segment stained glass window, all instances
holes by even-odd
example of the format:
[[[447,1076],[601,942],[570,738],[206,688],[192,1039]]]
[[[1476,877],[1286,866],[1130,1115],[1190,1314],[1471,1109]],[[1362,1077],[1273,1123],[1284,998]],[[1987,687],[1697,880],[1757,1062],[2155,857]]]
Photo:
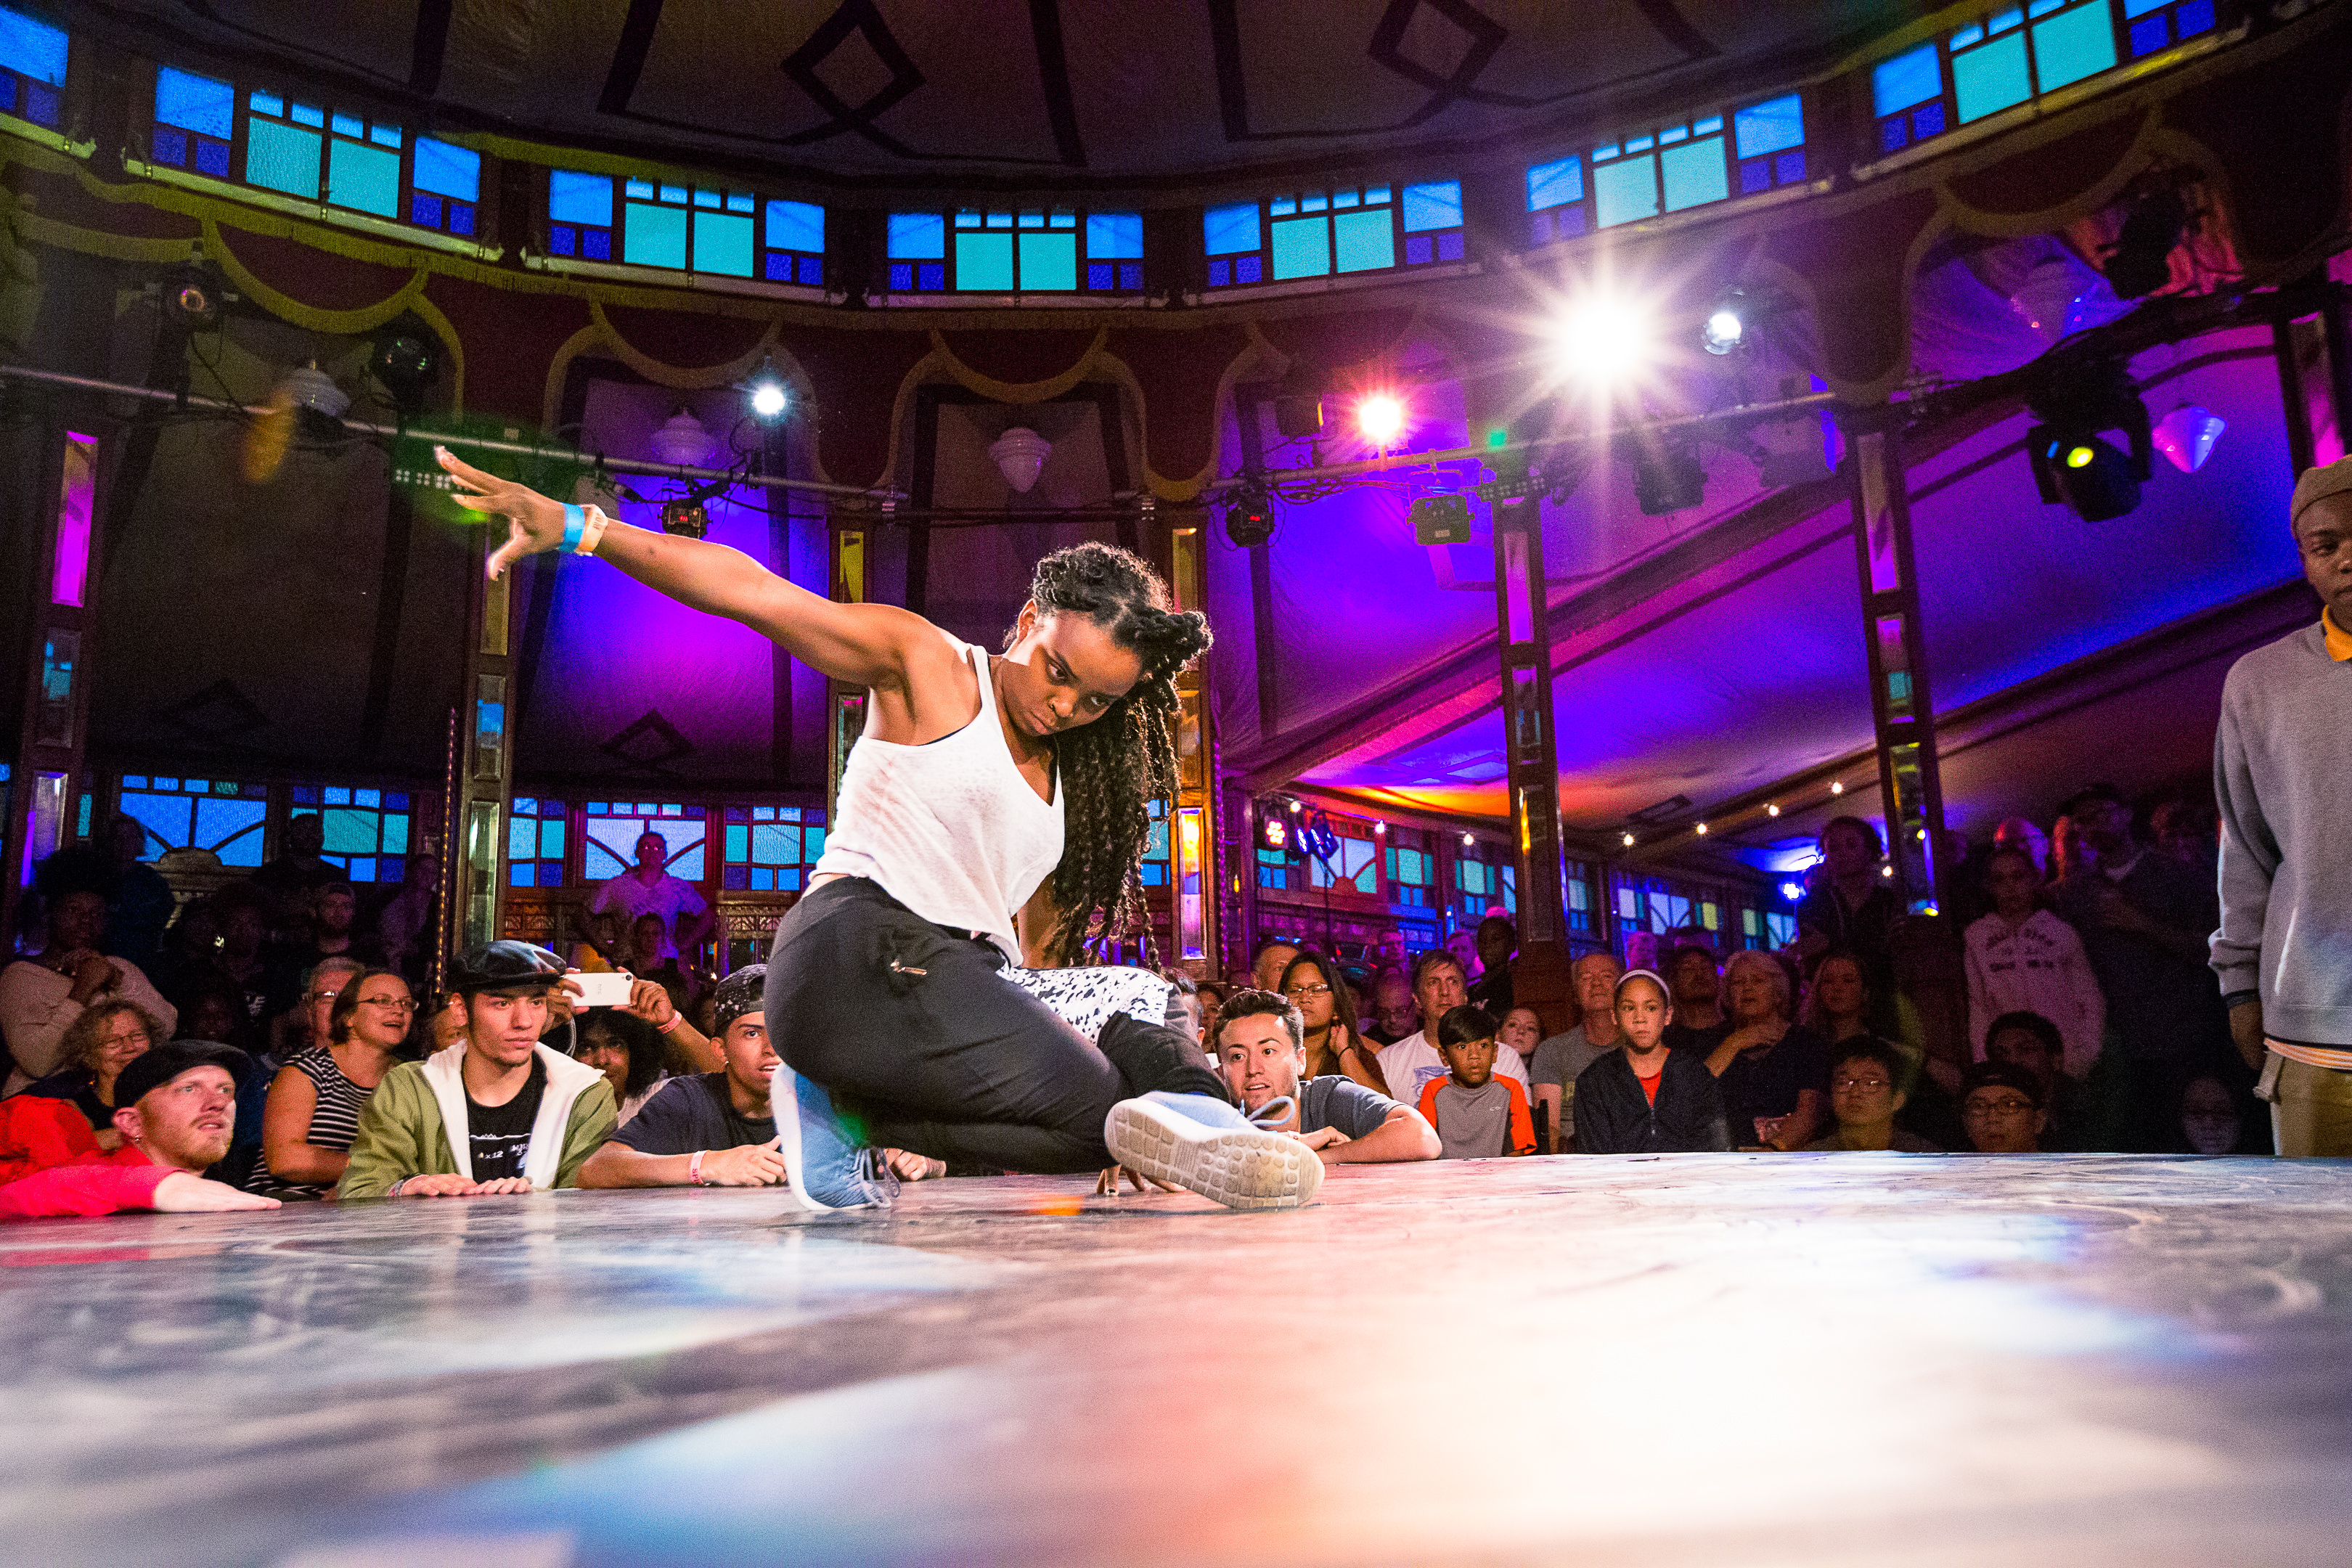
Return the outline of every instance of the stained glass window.
[[[1147,801],[1147,811],[1150,820],[1139,872],[1139,881],[1143,886],[1152,888],[1167,887],[1171,879],[1171,845],[1169,825],[1166,819],[1164,804],[1157,800]]]
[[[730,890],[794,891],[803,889],[807,874],[824,854],[826,833],[824,809],[771,805],[730,805],[723,808],[722,886]]]
[[[2125,0],[2126,42],[2131,58],[2138,58],[2173,44],[2210,31],[2216,24],[2215,0]]]
[[[520,797],[510,801],[509,817],[509,885],[516,888],[561,887],[565,883],[567,823],[565,802],[543,797]]]
[[[253,868],[264,864],[264,828],[268,814],[267,787],[256,783],[132,774],[121,778],[117,805],[121,813],[140,822],[147,833],[139,858],[152,859],[170,849],[196,848],[211,851],[226,868]]]
[[[971,207],[950,213],[893,213],[887,219],[888,289],[893,293],[940,291],[1001,293],[1140,293],[1144,284],[1142,217],[1139,213]]]
[[[1461,186],[1456,180],[1397,186],[1382,184],[1309,191],[1276,196],[1262,204],[1244,204],[1212,208],[1204,215],[1203,234],[1210,288],[1365,273],[1463,260],[1465,254]]]
[[[404,858],[411,846],[412,798],[405,791],[321,784],[295,784],[289,791],[290,816],[320,816],[323,831],[322,858],[343,868],[353,883],[398,882],[403,879]]]
[[[1581,237],[1590,226],[1582,158],[1570,156],[1531,166],[1527,174],[1527,196],[1530,220],[1530,245],[1538,246]]]
[[[9,9],[0,8],[0,110],[53,131],[59,128],[61,93],[65,83],[69,50],[68,34],[53,26]]]
[[[820,287],[824,279],[824,213],[815,204],[763,198],[751,191],[641,177],[619,177],[552,168],[548,174],[547,249],[551,257]]]
[[[602,882],[620,874],[635,862],[635,845],[643,833],[651,832],[664,839],[667,873],[688,882],[704,881],[708,822],[705,808],[676,803],[636,801],[590,801],[584,811],[582,872],[589,882]]]
[[[1392,844],[1384,855],[1392,903],[1421,908],[1436,907],[1433,890],[1435,880],[1435,857],[1425,850]]]
[[[1307,885],[1317,890],[1329,887],[1339,892],[1379,897],[1381,863],[1381,847],[1370,833],[1369,826],[1351,819],[1333,819],[1331,824],[1338,843],[1328,871],[1320,861],[1310,857],[1307,867]]]

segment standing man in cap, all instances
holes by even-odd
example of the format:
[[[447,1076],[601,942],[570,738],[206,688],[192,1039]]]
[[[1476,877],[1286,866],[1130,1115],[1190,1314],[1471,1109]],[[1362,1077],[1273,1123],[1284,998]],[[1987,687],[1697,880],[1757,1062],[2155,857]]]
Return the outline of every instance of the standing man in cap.
[[[452,991],[466,1010],[467,1036],[421,1063],[402,1063],[386,1073],[362,1114],[337,1194],[340,1198],[484,1196],[574,1186],[583,1163],[612,1134],[617,1118],[611,1087],[604,1072],[538,1043],[548,1019],[548,996],[563,977],[562,962],[545,950],[515,941],[498,941],[470,950],[454,968]]]
[[[2285,1157],[2352,1155],[2352,458],[2305,471],[2293,492],[2290,523],[2307,580],[2324,603],[2319,621],[2238,659],[2226,679],[2216,748],[2215,784],[2221,818],[2220,921],[2210,948],[2237,1047],[2262,1074],[2260,1094],[2271,1102],[2276,1152]]]
[[[236,1100],[234,1069],[247,1065],[242,1052],[202,1042],[176,1042],[152,1048],[131,1061],[116,1078],[114,1125],[125,1140],[120,1148],[37,1172],[0,1188],[0,1219],[109,1214],[128,1208],[189,1213],[278,1207],[279,1202],[205,1179],[204,1173],[226,1157],[233,1137]]]

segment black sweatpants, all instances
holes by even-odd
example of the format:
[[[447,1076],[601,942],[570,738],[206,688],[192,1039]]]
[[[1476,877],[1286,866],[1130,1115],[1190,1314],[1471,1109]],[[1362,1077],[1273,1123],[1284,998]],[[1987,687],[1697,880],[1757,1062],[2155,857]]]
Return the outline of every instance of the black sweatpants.
[[[990,942],[926,922],[867,879],[848,878],[824,883],[803,896],[780,923],[763,990],[770,1040],[787,1066],[829,1090],[843,1113],[863,1119],[870,1145],[908,1149],[945,1161],[1043,1173],[1095,1171],[1113,1163],[1102,1141],[1106,1116],[1118,1100],[1157,1089],[1230,1098],[1194,1043],[1175,1031],[1119,1015],[1092,1042],[1003,973],[1004,957]]]

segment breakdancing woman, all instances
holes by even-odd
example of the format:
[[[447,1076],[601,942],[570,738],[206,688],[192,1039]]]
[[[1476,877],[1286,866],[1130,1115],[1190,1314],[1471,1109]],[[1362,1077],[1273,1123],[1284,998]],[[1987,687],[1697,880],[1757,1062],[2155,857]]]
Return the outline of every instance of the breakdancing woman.
[[[611,521],[593,509],[564,505],[436,450],[467,507],[506,520],[510,534],[488,563],[493,577],[520,557],[558,548],[597,556],[678,603],[747,624],[827,676],[869,689],[866,730],[846,764],[825,852],[776,934],[764,993],[770,1037],[782,1060],[771,1099],[795,1199],[814,1212],[887,1204],[890,1185],[869,1152],[893,1146],[943,1159],[1037,1173],[1096,1171],[1113,1163],[1236,1207],[1295,1206],[1314,1197],[1322,1164],[1301,1141],[1261,1130],[1234,1107],[1195,1044],[1163,1026],[1166,984],[1139,972],[1104,968],[1023,971],[1024,942],[1056,966],[1078,960],[1098,909],[1115,930],[1137,913],[1136,873],[1149,829],[1148,802],[1172,785],[1173,677],[1210,643],[1202,616],[1171,611],[1164,584],[1132,553],[1092,542],[1045,556],[1000,658],[894,605],[835,603],[787,582],[734,549]]]

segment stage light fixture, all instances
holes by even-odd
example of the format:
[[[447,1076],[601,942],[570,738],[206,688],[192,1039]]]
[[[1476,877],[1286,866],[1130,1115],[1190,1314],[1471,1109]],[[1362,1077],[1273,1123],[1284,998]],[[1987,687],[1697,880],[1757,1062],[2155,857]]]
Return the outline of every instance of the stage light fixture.
[[[1261,480],[1244,484],[1228,492],[1224,505],[1224,525],[1227,537],[1238,548],[1254,548],[1268,544],[1275,528],[1270,495]]]
[[[687,496],[665,500],[659,512],[663,532],[700,540],[707,536],[709,519],[703,501],[694,497]]]
[[[1475,847],[1475,835],[1465,832],[1462,837],[1462,841],[1465,847]]]
[[[390,395],[404,421],[420,412],[437,378],[440,363],[439,347],[429,334],[401,325],[384,332],[374,342],[368,366],[371,374]]]
[[[1629,831],[1621,835],[1622,845],[1626,847],[1633,847],[1636,842],[1635,836]]]
[[[2216,442],[2226,429],[2226,422],[2201,405],[2183,404],[2174,408],[2155,424],[2150,435],[2154,447],[2184,473],[2195,473],[2203,466]]]
[[[1417,544],[1427,546],[1469,542],[1474,538],[1469,498],[1456,493],[1416,497],[1408,510]]]
[[[1375,820],[1372,829],[1376,836],[1385,836],[1387,829],[1387,826],[1384,820]]]
[[[1670,437],[1661,441],[1634,441],[1634,489],[1640,511],[1645,515],[1664,515],[1699,506],[1703,502],[1706,476],[1699,459],[1687,442]]]
[[[1792,903],[1801,902],[1805,895],[1805,889],[1801,883],[1791,880],[1781,882],[1779,890],[1785,900]]]
[[[226,293],[216,274],[201,262],[190,262],[168,277],[162,285],[161,300],[164,320],[171,326],[183,333],[213,329],[218,324]]]
[[[2138,504],[2141,486],[2149,480],[2154,442],[2147,414],[2126,373],[2118,365],[2105,365],[2079,374],[2028,400],[2031,407],[2043,420],[2027,432],[2028,455],[2042,499],[2047,504],[2064,503],[2088,522],[2125,516]],[[2129,452],[2119,450],[2102,435],[2111,431],[2126,434]]]
[[[1702,821],[1695,825],[1695,832],[1699,836],[1706,836],[1708,831],[1707,824]]]
[[[1844,791],[1844,786],[1842,781],[1833,781],[1830,787],[1830,792],[1833,796],[1842,795]]]
[[[749,409],[755,418],[765,424],[772,424],[783,416],[790,405],[789,391],[783,380],[774,368],[772,360],[763,359],[760,367],[744,385]]]
[[[2164,188],[2144,196],[2126,216],[2102,270],[2117,298],[2128,300],[2144,296],[2164,286],[2170,279],[2169,255],[2179,241],[2189,216],[2186,205],[2178,191]]]
[[[1711,310],[1702,328],[1701,342],[1706,353],[1718,356],[1728,355],[1741,347],[1745,339],[1747,303],[1743,291],[1734,289],[1720,296]]]
[[[1651,337],[1647,315],[1623,300],[1596,295],[1570,305],[1553,331],[1561,370],[1601,388],[1629,374],[1647,357]]]
[[[1768,804],[1767,808],[1768,816],[1776,818],[1780,815],[1780,808],[1775,804]]]
[[[1403,427],[1405,412],[1402,403],[1395,396],[1386,394],[1374,394],[1362,398],[1357,405],[1357,423],[1361,435],[1377,447],[1384,448],[1400,435]]]

